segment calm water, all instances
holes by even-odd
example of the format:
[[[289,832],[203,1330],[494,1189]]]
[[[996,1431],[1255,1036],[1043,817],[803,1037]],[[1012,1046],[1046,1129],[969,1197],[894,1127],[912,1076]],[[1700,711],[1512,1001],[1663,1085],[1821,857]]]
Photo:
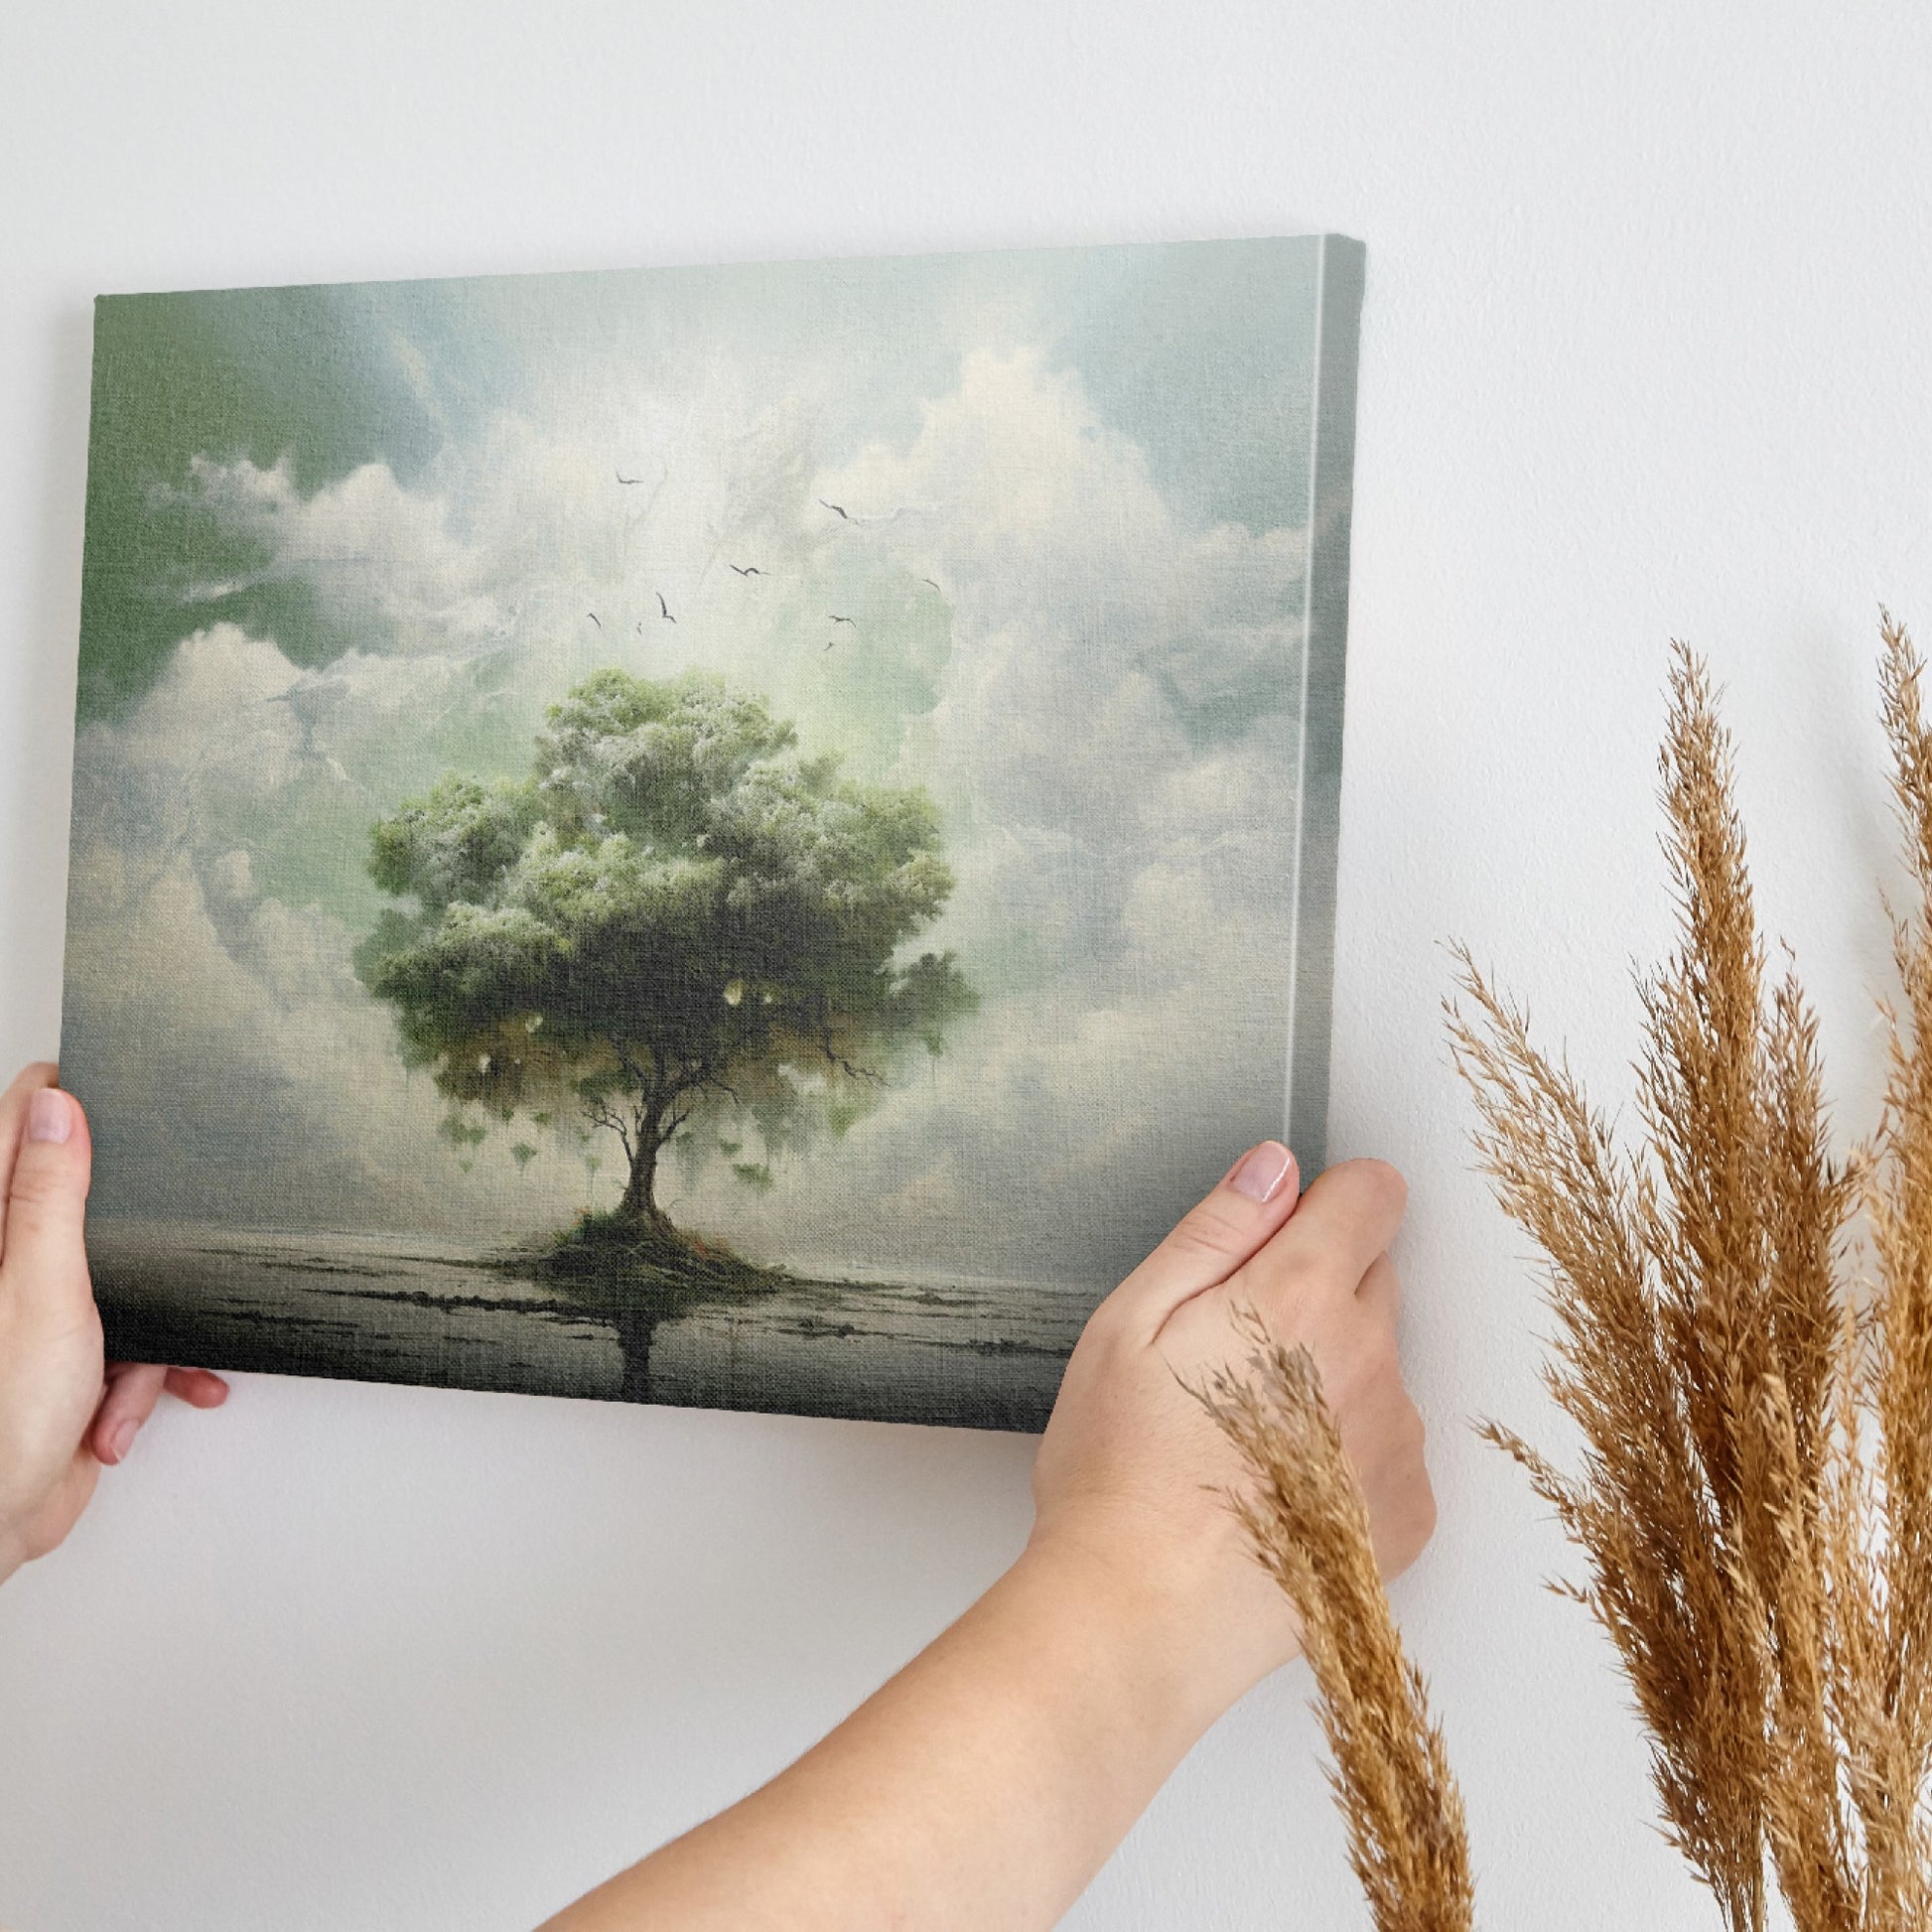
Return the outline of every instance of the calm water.
[[[469,1249],[408,1236],[238,1231],[179,1224],[90,1222],[89,1249],[112,1355],[203,1365],[613,1399],[625,1395],[625,1356],[615,1325],[538,1281],[515,1251]],[[694,1306],[658,1323],[649,1347],[647,1392],[632,1391],[650,1402],[1011,1429],[1042,1427],[1066,1357],[1095,1297],[1050,1288],[953,1278],[921,1284],[813,1281]]]

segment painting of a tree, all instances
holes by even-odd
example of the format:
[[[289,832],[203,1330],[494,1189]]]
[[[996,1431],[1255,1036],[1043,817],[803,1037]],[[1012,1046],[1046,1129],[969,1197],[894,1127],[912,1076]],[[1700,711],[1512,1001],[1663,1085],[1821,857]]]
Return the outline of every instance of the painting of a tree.
[[[857,783],[835,757],[808,755],[762,699],[696,672],[657,682],[610,668],[591,675],[547,711],[529,776],[489,782],[453,771],[372,827],[370,874],[395,900],[357,951],[356,969],[371,992],[394,1008],[403,1051],[458,1108],[549,1124],[575,1111],[621,1143],[627,1175],[617,1215],[631,1242],[673,1258],[687,1247],[657,1198],[661,1157],[702,1109],[740,1109],[772,1137],[813,1109],[862,1106],[908,1043],[939,1052],[947,1023],[973,1004],[969,987],[949,954],[903,950],[942,910],[952,890],[936,809],[922,790]]]
[[[1086,1312],[1169,1229],[1235,1146],[1286,1133],[1311,1172],[1324,1135],[1360,244],[1312,237],[105,296],[96,303],[61,1067],[100,1128],[88,1252],[106,1328],[120,1357],[724,1409],[1038,1429]]]

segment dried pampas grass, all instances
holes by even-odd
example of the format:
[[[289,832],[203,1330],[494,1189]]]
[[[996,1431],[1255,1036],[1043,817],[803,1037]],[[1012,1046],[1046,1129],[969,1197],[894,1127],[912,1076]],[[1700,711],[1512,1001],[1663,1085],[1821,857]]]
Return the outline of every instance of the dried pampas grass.
[[[1903,627],[1884,614],[1879,693],[1912,898],[1892,923],[1902,1008],[1887,1007],[1889,1077],[1876,1132],[1843,1161],[1831,1152],[1815,1018],[1792,971],[1771,975],[1752,900],[1727,740],[1701,660],[1678,647],[1660,772],[1679,935],[1661,970],[1638,983],[1646,1030],[1637,1072],[1638,1134],[1622,1144],[1567,1066],[1535,1045],[1525,1015],[1458,949],[1460,999],[1447,1008],[1453,1054],[1477,1101],[1476,1151],[1503,1207],[1543,1251],[1554,1326],[1546,1381],[1583,1438],[1578,1465],[1566,1469],[1501,1425],[1483,1431],[1521,1464],[1586,1560],[1586,1581],[1557,1587],[1588,1608],[1612,1641],[1649,1735],[1653,1778],[1668,1835],[1707,1885],[1731,1932],[1762,1932],[1775,1888],[1798,1932],[1900,1932],[1932,1925],[1932,755],[1919,660]],[[1376,1571],[1365,1510],[1308,1358],[1251,1327],[1250,1373],[1220,1375],[1201,1395],[1253,1477],[1233,1500],[1261,1561],[1301,1612],[1354,1864],[1380,1929],[1468,1927],[1472,1903],[1462,1808],[1419,1675],[1403,1656]]]
[[[1315,1365],[1305,1349],[1284,1347],[1250,1314],[1242,1323],[1254,1347],[1245,1377],[1229,1370],[1212,1378],[1200,1398],[1247,1464],[1254,1485],[1229,1497],[1258,1558],[1296,1606],[1318,1693],[1317,1708],[1332,1759],[1330,1781],[1346,1821],[1351,1859],[1379,1932],[1469,1932],[1473,1891],[1462,1806],[1420,1675],[1404,1655],[1373,1554],[1366,1502],[1322,1398]]]
[[[1920,700],[1921,667],[1904,629],[1884,617],[1881,701],[1915,898],[1894,934],[1907,1014],[1890,1021],[1890,1081],[1874,1141],[1841,1164],[1829,1150],[1815,1019],[1790,971],[1770,983],[1752,901],[1726,740],[1703,664],[1679,647],[1661,774],[1680,934],[1661,972],[1639,985],[1647,1029],[1637,1078],[1641,1139],[1622,1149],[1564,1062],[1535,1047],[1524,1016],[1460,953],[1461,1007],[1448,1010],[1454,1055],[1478,1102],[1477,1152],[1502,1204],[1545,1254],[1555,1330],[1547,1382],[1585,1439],[1580,1470],[1566,1471],[1505,1428],[1485,1432],[1519,1461],[1587,1559],[1587,1582],[1572,1589],[1613,1641],[1651,1739],[1653,1775],[1669,1835],[1714,1893],[1732,1932],[1766,1924],[1768,1870],[1801,1932],[1923,1927],[1932,1913],[1932,1869],[1924,1809],[1932,1741],[1932,746]],[[1864,1310],[1855,1313],[1847,1230],[1863,1205],[1874,1261]]]

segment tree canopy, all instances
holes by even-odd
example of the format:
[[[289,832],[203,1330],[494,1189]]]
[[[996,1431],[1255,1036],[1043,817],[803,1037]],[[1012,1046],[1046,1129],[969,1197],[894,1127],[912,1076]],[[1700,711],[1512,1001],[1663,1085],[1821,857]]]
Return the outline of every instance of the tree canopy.
[[[939,913],[953,890],[935,807],[923,790],[861,784],[843,776],[836,757],[807,755],[760,698],[695,672],[656,682],[610,668],[593,674],[547,711],[528,777],[490,782],[452,772],[372,827],[370,874],[402,905],[384,911],[355,958],[364,984],[395,1008],[402,1049],[460,1109],[474,1103],[507,1121],[521,1110],[547,1125],[570,1103],[622,1141],[629,1173],[621,1212],[669,1235],[654,1192],[658,1157],[700,1107],[741,1107],[773,1145],[819,1102],[832,1101],[850,1119],[907,1041],[939,1052],[947,1023],[973,1002],[950,953],[900,959],[901,948]]]

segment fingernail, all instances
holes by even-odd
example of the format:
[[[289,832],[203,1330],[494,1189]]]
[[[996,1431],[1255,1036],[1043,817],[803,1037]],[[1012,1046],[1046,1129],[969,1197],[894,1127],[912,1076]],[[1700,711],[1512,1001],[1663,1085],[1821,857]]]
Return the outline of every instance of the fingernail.
[[[1251,1150],[1232,1175],[1230,1183],[1234,1190],[1263,1203],[1273,1198],[1293,1167],[1293,1158],[1288,1149],[1278,1143],[1268,1141]]]
[[[125,1458],[136,1437],[139,1426],[133,1418],[125,1418],[112,1430],[108,1444],[111,1461],[117,1463]]]
[[[30,1102],[27,1126],[27,1140],[38,1142],[63,1143],[69,1139],[72,1126],[72,1107],[67,1095],[55,1088],[42,1088],[35,1092]]]

